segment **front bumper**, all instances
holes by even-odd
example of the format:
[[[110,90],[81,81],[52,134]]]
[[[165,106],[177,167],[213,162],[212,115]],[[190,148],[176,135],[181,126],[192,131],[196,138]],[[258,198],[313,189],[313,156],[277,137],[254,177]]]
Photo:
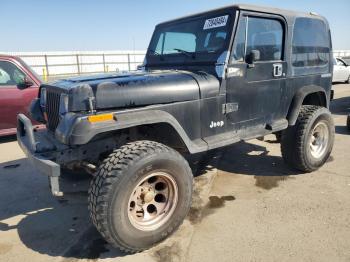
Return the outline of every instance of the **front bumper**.
[[[29,118],[22,114],[17,115],[17,140],[19,145],[33,166],[37,169],[43,174],[48,176],[52,194],[55,196],[63,196],[63,194],[60,190],[59,184],[60,170],[60,165],[47,158],[44,157],[43,154],[39,153],[37,149],[38,147],[38,143],[35,136],[33,126]]]

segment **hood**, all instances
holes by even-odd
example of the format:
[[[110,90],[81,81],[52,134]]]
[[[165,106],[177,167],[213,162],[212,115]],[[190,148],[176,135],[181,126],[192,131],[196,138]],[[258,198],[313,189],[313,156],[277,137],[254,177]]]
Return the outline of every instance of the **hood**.
[[[93,101],[95,109],[127,108],[150,105],[196,100],[200,98],[200,85],[203,85],[203,92],[207,93],[217,93],[219,88],[219,81],[215,77],[203,72],[199,73],[195,73],[186,71],[154,71],[144,72],[138,71],[138,72],[123,74],[109,74],[79,77],[57,81],[43,86],[47,88],[48,92],[61,93],[66,93],[69,97],[69,111],[73,112],[80,111],[84,111],[89,109],[89,99]]]

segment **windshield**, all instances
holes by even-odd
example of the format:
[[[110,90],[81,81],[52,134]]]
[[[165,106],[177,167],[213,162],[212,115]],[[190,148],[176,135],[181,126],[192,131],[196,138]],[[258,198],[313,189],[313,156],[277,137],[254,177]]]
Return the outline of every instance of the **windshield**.
[[[231,15],[227,14],[214,14],[213,16],[209,16],[182,20],[167,24],[163,24],[157,27],[153,35],[148,51],[148,55],[153,56],[175,55],[189,57],[196,60],[196,54],[208,54],[221,53],[227,46],[229,41],[229,37],[231,33]]]

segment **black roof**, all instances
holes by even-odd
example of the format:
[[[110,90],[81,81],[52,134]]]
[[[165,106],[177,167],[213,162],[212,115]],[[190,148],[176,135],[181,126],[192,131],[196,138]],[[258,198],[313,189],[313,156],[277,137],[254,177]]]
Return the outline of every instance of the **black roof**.
[[[243,10],[263,13],[280,15],[286,18],[301,17],[319,18],[320,19],[325,20],[323,17],[313,12],[308,12],[310,13],[304,12],[287,10],[273,7],[244,4],[237,4],[233,5],[230,5],[201,12],[188,15],[160,23],[161,24],[172,22],[182,19],[185,19],[190,17],[203,15],[209,12],[221,11],[229,9]]]

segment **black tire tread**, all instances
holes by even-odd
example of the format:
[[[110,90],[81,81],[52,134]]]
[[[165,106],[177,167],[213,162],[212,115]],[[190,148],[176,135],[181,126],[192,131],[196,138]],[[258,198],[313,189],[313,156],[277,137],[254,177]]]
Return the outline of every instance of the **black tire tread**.
[[[93,223],[97,229],[105,239],[108,242],[117,247],[121,250],[128,253],[136,253],[144,250],[147,248],[137,248],[129,246],[121,240],[113,238],[107,226],[107,208],[108,194],[112,189],[112,185],[120,180],[123,175],[123,171],[125,170],[135,162],[148,154],[156,152],[160,153],[163,152],[171,153],[176,158],[180,158],[183,160],[181,155],[179,153],[165,145],[153,141],[141,140],[143,141],[130,142],[113,151],[102,163],[99,168],[95,177],[91,182],[89,193],[89,200],[88,198],[90,214]],[[169,227],[163,236],[165,237],[169,235],[181,225],[182,221],[178,221],[177,225],[173,227]],[[187,162],[183,161],[187,168],[191,170]]]
[[[293,167],[298,170],[305,172],[311,172],[315,170],[307,164],[306,157],[303,151],[305,138],[308,135],[307,130],[310,121],[313,117],[320,110],[328,110],[324,107],[312,105],[302,105],[298,118],[295,125],[282,132],[281,144],[281,148],[282,156],[284,160],[288,165]]]

